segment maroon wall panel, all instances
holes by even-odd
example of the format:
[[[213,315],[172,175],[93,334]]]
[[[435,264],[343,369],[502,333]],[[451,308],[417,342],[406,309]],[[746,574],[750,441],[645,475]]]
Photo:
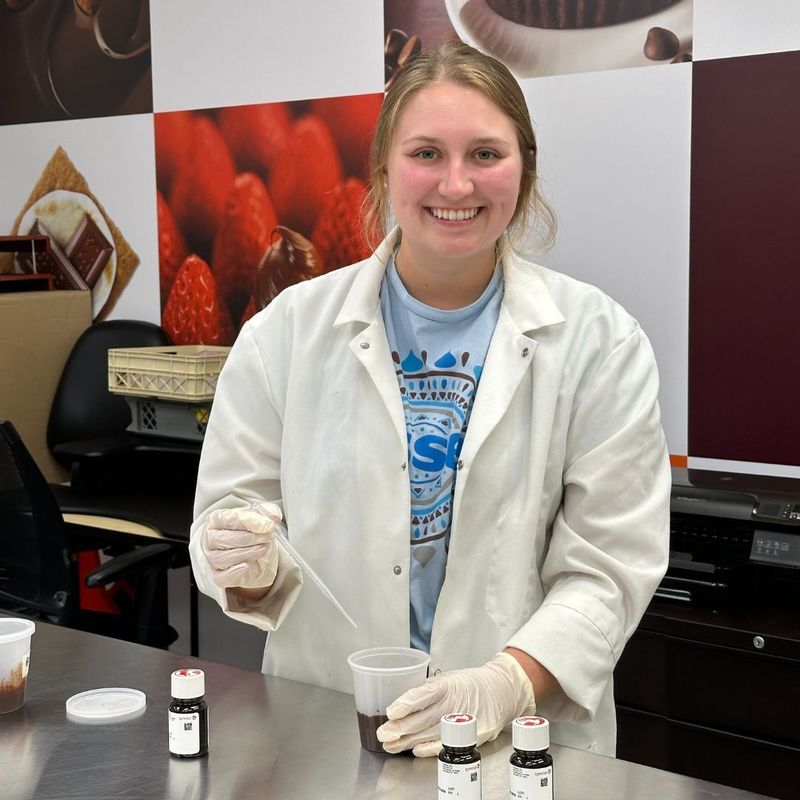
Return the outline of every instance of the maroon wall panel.
[[[693,63],[689,363],[689,455],[800,466],[800,51]]]

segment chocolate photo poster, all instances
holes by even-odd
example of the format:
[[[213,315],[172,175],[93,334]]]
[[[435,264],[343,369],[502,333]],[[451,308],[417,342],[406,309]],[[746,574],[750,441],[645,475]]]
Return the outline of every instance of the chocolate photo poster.
[[[0,0],[0,74],[14,78],[0,82],[0,125],[87,117],[142,113],[152,111],[152,95],[149,0]]]
[[[413,47],[428,48],[446,39],[457,37],[502,61],[520,78],[686,62],[692,59],[693,0],[638,0],[631,2],[616,0],[589,2],[582,0],[425,0],[412,4],[404,0],[384,0],[386,71],[389,80],[399,56],[401,64]]]
[[[383,94],[377,93],[302,101],[243,105],[196,111],[167,112],[155,114],[159,279],[163,326],[175,344],[230,344],[242,324],[291,284],[361,260],[371,252],[361,233],[360,214],[366,191],[368,152]]]

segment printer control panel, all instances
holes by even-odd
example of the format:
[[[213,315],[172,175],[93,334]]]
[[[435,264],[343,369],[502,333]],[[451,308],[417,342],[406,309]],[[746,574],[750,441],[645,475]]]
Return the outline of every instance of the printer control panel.
[[[796,534],[777,531],[754,530],[750,556],[750,560],[755,562],[793,567],[800,567],[800,538]]]
[[[786,524],[796,524],[800,525],[800,504],[792,502],[785,502],[769,500],[765,500],[759,503],[753,514],[753,519],[759,520],[780,522]]]

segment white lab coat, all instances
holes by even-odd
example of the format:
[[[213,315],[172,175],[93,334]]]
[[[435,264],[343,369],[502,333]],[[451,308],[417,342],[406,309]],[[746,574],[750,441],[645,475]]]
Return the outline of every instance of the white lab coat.
[[[613,755],[616,731],[611,674],[665,570],[667,561],[670,472],[657,399],[658,377],[651,346],[637,322],[601,290],[511,255],[504,262],[505,293],[458,464],[448,565],[431,632],[431,672],[479,665],[508,645],[527,651],[555,675],[564,692],[540,702],[538,712],[550,719],[553,741]],[[404,412],[380,310],[379,293],[386,262],[394,244],[395,233],[366,261],[290,287],[244,326],[220,376],[201,459],[190,550],[197,583],[230,616],[271,631],[263,662],[265,672],[344,691],[353,691],[346,655],[366,646],[409,644],[409,489]],[[213,508],[241,506],[264,498],[282,504],[291,540],[359,624],[355,631],[308,579],[299,593],[287,579],[258,606],[235,605],[213,582],[199,542],[204,517]]]

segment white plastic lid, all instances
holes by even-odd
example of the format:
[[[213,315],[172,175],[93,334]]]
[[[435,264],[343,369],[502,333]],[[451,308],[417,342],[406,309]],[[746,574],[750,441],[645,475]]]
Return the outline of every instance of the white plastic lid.
[[[477,721],[473,715],[466,713],[451,713],[442,717],[440,722],[442,744],[451,747],[471,747],[477,744]]]
[[[550,743],[549,738],[549,722],[545,718],[536,716],[523,716],[514,720],[512,726],[512,744],[515,749],[530,752],[540,751],[548,749]]]
[[[173,698],[180,699],[191,699],[200,697],[204,695],[205,689],[204,672],[199,669],[180,669],[173,672],[171,676],[171,694]]]
[[[11,643],[31,636],[35,630],[35,626],[34,622],[27,619],[0,617],[0,644]]]
[[[137,716],[144,711],[146,704],[146,697],[144,693],[136,689],[113,687],[115,688],[100,688],[87,691],[74,695],[66,700],[66,708],[67,716],[75,721],[100,723],[111,721],[117,721]]]

